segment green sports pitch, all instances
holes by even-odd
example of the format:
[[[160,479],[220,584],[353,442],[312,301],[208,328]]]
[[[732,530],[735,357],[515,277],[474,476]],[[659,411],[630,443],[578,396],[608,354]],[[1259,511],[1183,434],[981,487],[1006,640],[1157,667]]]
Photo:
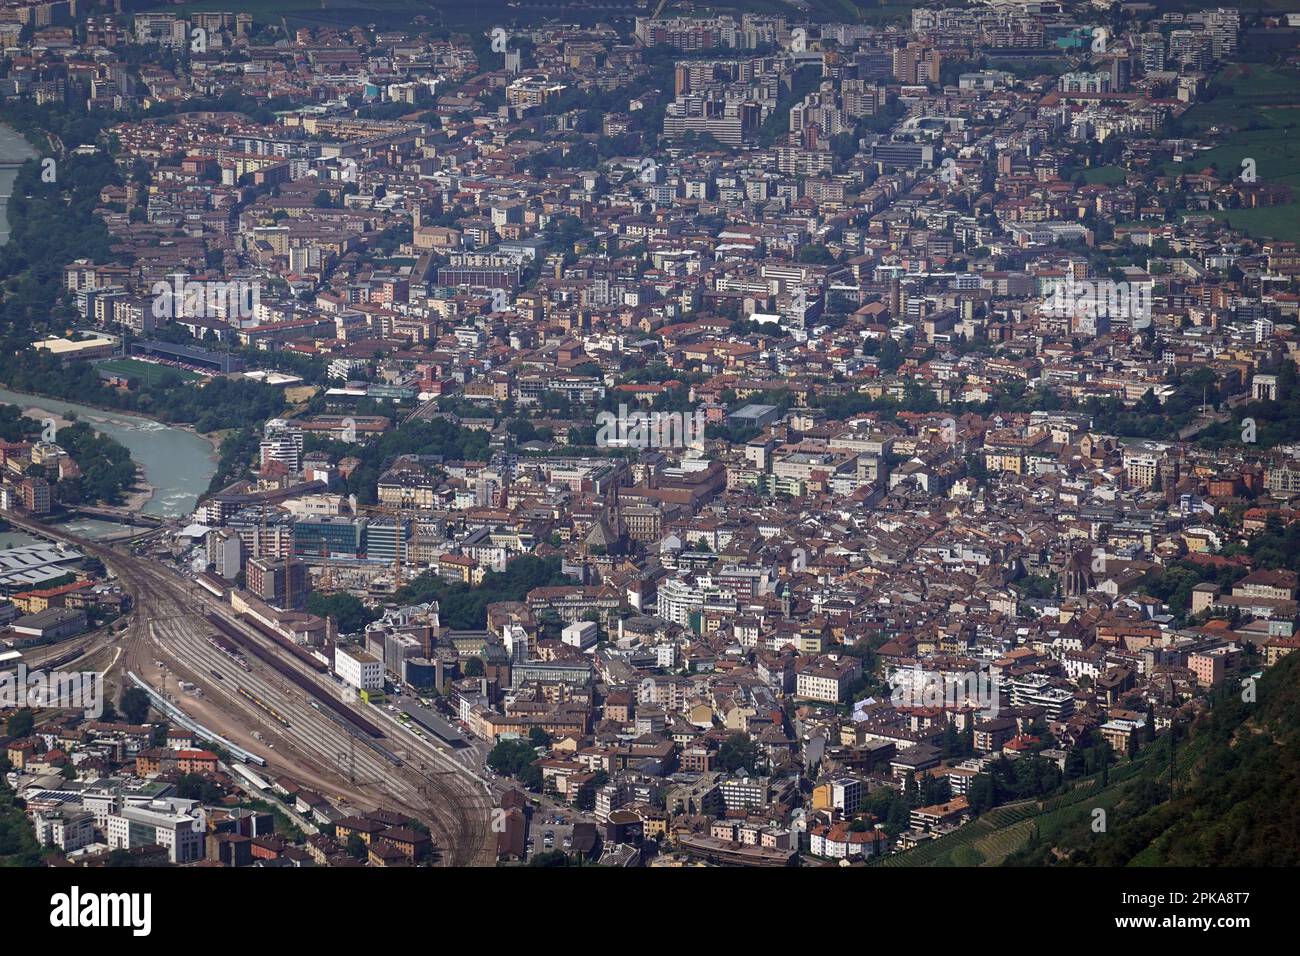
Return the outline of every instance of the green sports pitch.
[[[200,374],[180,368],[132,359],[111,359],[97,364],[96,368],[101,374],[118,376],[146,383],[154,383],[161,380],[168,373],[174,373],[185,381],[195,381],[203,378]]]

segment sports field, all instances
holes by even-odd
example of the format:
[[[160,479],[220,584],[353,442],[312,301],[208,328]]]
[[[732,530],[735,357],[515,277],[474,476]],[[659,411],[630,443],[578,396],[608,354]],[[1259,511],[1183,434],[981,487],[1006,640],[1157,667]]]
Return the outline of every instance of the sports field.
[[[111,359],[97,364],[95,368],[105,373],[134,379],[144,383],[155,383],[163,378],[166,373],[174,373],[185,381],[195,381],[204,377],[191,371],[133,359]]]

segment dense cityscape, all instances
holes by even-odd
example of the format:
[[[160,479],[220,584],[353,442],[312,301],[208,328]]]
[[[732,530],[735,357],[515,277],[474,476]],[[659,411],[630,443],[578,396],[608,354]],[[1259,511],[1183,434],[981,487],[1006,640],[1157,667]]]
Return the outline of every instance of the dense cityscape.
[[[550,867],[1279,866],[1300,856],[1300,382],[1300,139],[1300,11],[1100,0],[984,0],[877,6],[834,0],[593,4],[202,4],[5,0],[0,18],[0,636],[0,863],[31,867]]]

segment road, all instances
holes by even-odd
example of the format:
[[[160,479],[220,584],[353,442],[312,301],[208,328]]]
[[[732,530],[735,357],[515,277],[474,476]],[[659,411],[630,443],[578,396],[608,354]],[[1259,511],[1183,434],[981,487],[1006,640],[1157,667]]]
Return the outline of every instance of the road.
[[[1208,427],[1226,422],[1232,418],[1232,411],[1250,400],[1250,395],[1246,393],[1239,393],[1228,398],[1224,403],[1224,409],[1213,411],[1203,408],[1199,417],[1179,432],[1177,437],[1179,441],[1187,441]]]
[[[372,746],[370,739],[325,710],[310,706],[308,694],[250,655],[246,672],[232,657],[207,639],[214,631],[203,614],[219,613],[251,641],[276,651],[282,659],[308,676],[325,693],[340,694],[340,686],[280,651],[274,643],[244,626],[228,607],[200,587],[151,558],[142,557],[15,515],[9,519],[20,527],[74,545],[102,560],[136,601],[131,623],[120,639],[125,650],[119,665],[133,672],[211,729],[267,759],[272,774],[278,771],[356,809],[384,805],[410,813],[428,824],[445,865],[492,865],[495,861],[494,837],[490,829],[491,801],[470,770],[435,744],[410,735],[386,736],[374,742],[403,760],[400,766]],[[281,723],[240,693],[240,688],[274,708],[287,723]],[[202,697],[180,693],[180,679],[196,685]],[[364,712],[374,723],[372,707]],[[252,737],[256,728],[263,740]]]

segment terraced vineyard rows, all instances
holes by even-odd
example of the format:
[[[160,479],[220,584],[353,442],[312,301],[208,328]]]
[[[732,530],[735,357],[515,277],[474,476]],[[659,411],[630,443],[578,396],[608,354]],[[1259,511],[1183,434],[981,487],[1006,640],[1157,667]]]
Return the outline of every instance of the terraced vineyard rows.
[[[1071,789],[1047,800],[1026,800],[996,808],[980,818],[917,848],[874,861],[872,865],[889,867],[997,865],[1024,846],[1036,829],[1041,836],[1048,839],[1078,820],[1080,812],[1089,813],[1094,806],[1111,811],[1122,795],[1123,785],[1145,771],[1155,773],[1152,762],[1164,759],[1154,748],[1143,753],[1136,759],[1111,768],[1106,786],[1101,786],[1099,775],[1077,780]],[[1182,778],[1188,774],[1207,746],[1205,737],[1179,748],[1175,760],[1175,777]],[[1090,805],[1082,811],[1079,805],[1086,801]]]

